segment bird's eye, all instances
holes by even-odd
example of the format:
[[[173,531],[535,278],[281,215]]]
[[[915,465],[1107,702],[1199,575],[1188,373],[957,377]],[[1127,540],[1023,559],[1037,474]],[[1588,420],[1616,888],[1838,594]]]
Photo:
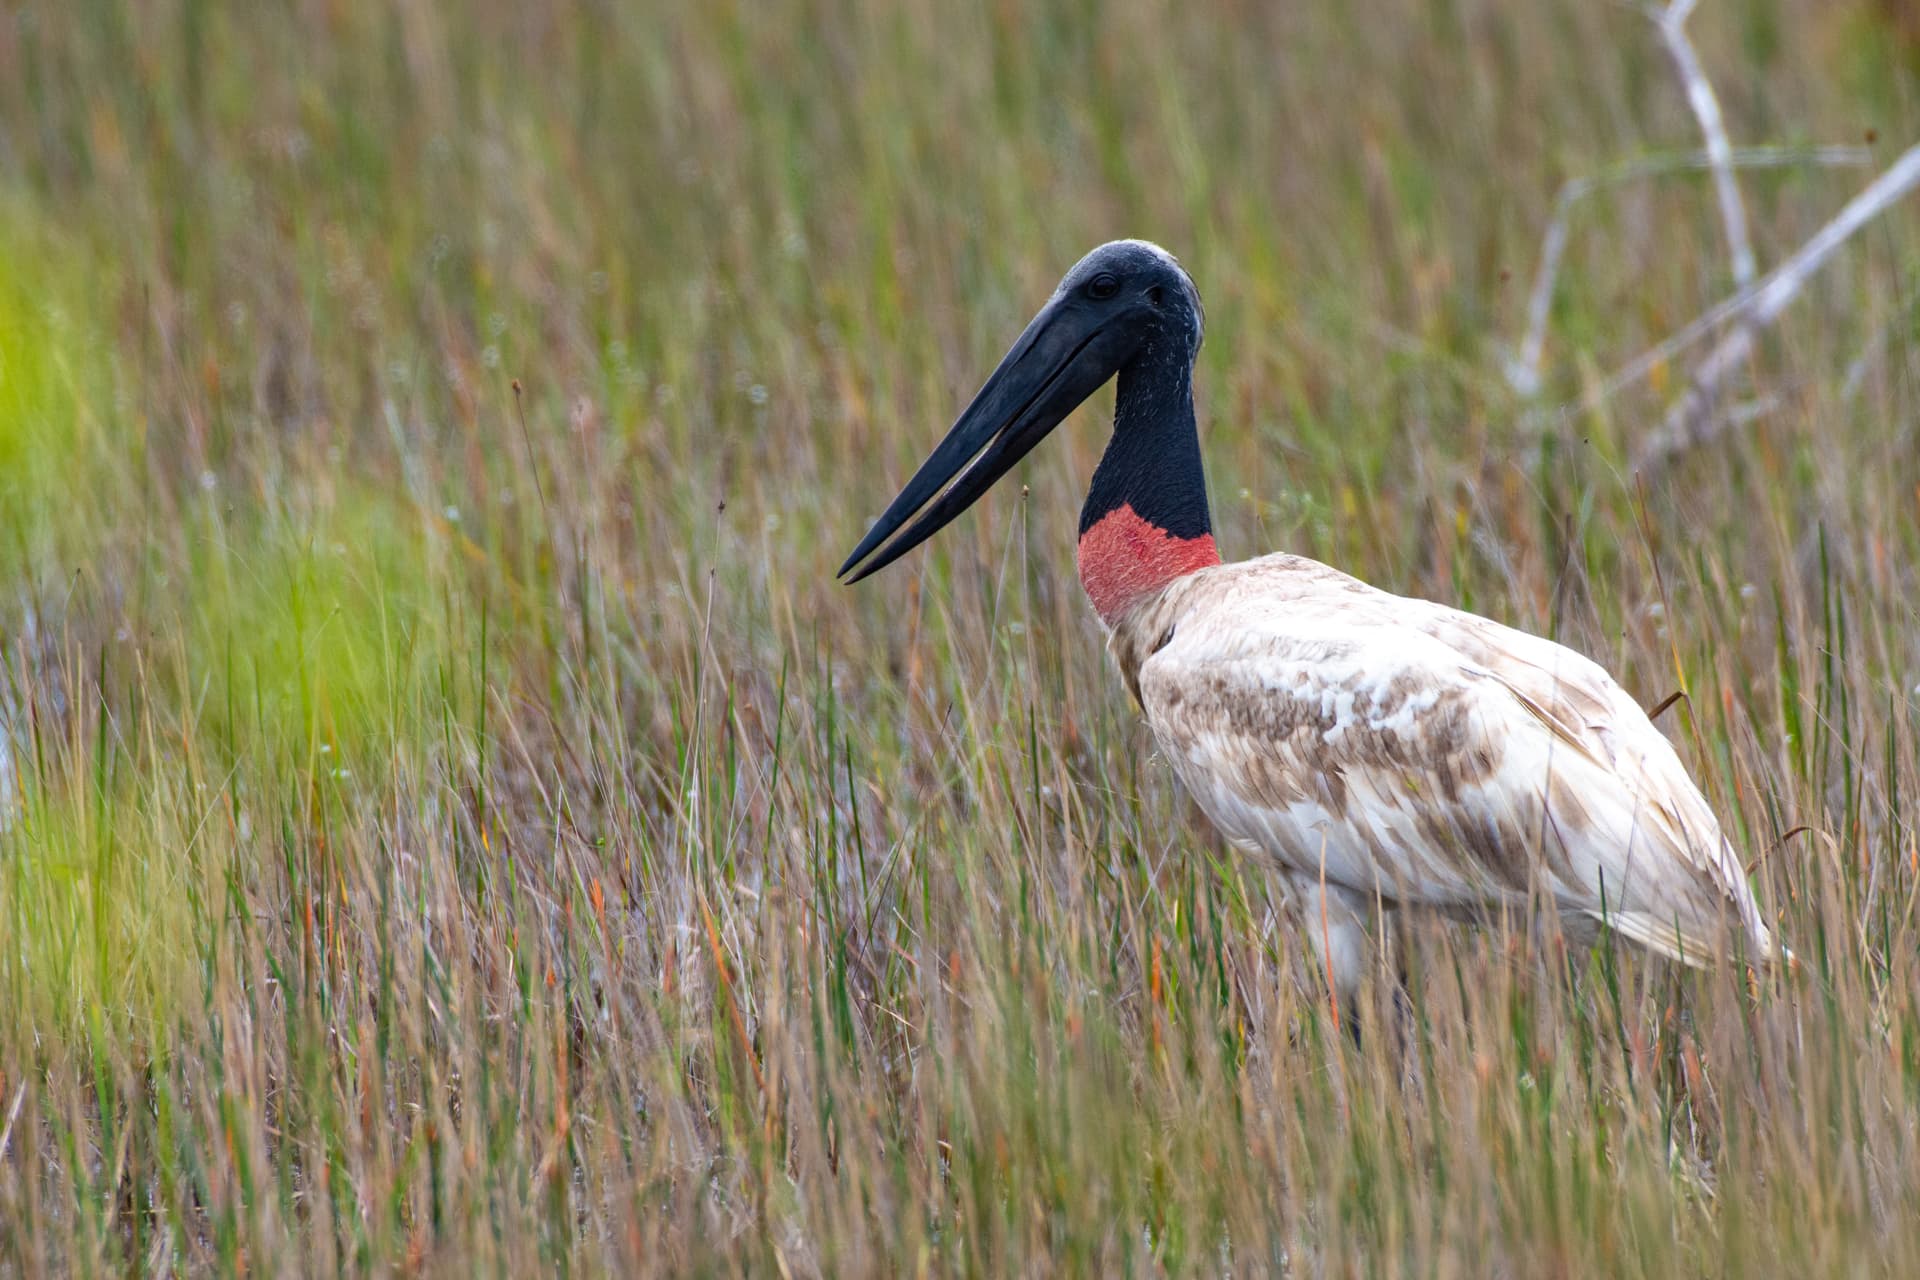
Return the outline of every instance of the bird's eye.
[[[1150,303],[1157,307],[1161,305],[1164,297],[1164,293],[1161,286],[1156,285],[1149,288],[1147,292],[1147,296]]]
[[[1120,283],[1117,277],[1109,273],[1101,273],[1090,280],[1085,288],[1088,296],[1096,300],[1110,299],[1119,291]]]

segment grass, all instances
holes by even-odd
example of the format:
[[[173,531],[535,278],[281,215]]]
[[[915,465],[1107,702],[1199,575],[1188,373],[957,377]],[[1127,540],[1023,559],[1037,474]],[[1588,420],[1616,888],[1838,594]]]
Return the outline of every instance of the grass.
[[[1686,372],[1674,367],[1574,418],[1540,418],[1500,377],[1560,182],[1694,144],[1694,127],[1649,25],[1627,5],[1000,5],[248,5],[90,0],[15,6],[0,23],[0,1194],[0,1271],[899,1273],[1913,1273],[1920,1268],[1920,408],[1913,294],[1920,222],[1899,208],[1850,246],[1768,340],[1751,376],[1774,410],[1655,476],[1622,469]],[[1101,400],[913,564],[848,591],[830,573],[1070,261],[1118,234],[1149,235],[1181,253],[1209,301],[1201,412],[1221,544],[1232,557],[1283,548],[1569,641],[1606,663],[1646,705],[1687,692],[1663,720],[1749,856],[1762,898],[1806,963],[1798,980],[1692,973],[1609,949],[1564,975],[1499,930],[1402,929],[1415,1027],[1400,1054],[1373,1007],[1364,1051],[1331,1024],[1304,949],[1257,867],[1231,854],[1180,794],[1112,674],[1070,568],[1074,513],[1103,439]],[[1884,5],[1711,0],[1692,22],[1738,143],[1860,142],[1886,162],[1920,131],[1920,54]],[[1710,189],[1698,174],[1625,187],[1583,203],[1553,309],[1544,403],[1565,403],[1729,291]],[[1777,262],[1866,181],[1864,172],[1804,169],[1744,176],[1758,250]]]

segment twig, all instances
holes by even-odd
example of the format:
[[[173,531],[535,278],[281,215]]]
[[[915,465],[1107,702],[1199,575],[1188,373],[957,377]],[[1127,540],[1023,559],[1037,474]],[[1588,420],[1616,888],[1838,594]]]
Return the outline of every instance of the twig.
[[[1731,161],[1732,152],[1717,98],[1684,27],[1698,0],[1674,0],[1663,10],[1647,10],[1675,64],[1692,111],[1701,130],[1720,205],[1735,286],[1743,288],[1751,283],[1757,271],[1744,208]]]
[[[1676,690],[1668,695],[1646,713],[1649,721],[1656,720],[1667,710],[1677,703],[1683,700],[1687,701],[1690,707],[1690,699],[1684,690]]]
[[[0,1126],[0,1158],[4,1158],[9,1145],[13,1130],[23,1102],[27,1084],[23,1081],[15,1093],[8,1110],[4,1126]]]
[[[1561,185],[1554,202],[1554,215],[1543,238],[1540,261],[1530,295],[1526,334],[1506,370],[1510,385],[1523,395],[1536,394],[1540,387],[1544,346],[1554,288],[1569,236],[1569,225],[1574,206],[1593,193],[1636,180],[1710,169],[1712,161],[1704,151],[1679,154],[1658,154],[1634,159],[1597,174],[1568,179]],[[1727,160],[1734,169],[1765,169],[1808,165],[1818,167],[1854,167],[1869,164],[1872,153],[1865,147],[1827,146],[1810,148],[1754,147],[1733,150]]]
[[[1689,390],[1672,406],[1663,425],[1644,442],[1635,459],[1636,469],[1661,463],[1673,455],[1705,442],[1716,433],[1711,417],[1723,379],[1750,354],[1759,333],[1772,324],[1826,260],[1859,229],[1920,184],[1920,146],[1911,147],[1790,258],[1746,292],[1717,306],[1712,312],[1733,317],[1735,323],[1694,370]]]
[[[552,537],[552,525],[539,469],[539,461],[533,447],[524,412],[522,383],[517,377],[511,380],[511,389],[514,399],[514,404],[528,458],[528,464],[532,474],[541,509],[542,518],[547,527],[549,539]]]

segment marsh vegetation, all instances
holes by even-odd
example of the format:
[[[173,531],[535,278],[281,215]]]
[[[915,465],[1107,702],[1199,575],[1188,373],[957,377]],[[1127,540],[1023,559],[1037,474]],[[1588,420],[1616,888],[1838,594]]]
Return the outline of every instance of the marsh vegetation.
[[[1561,184],[1701,145],[1655,29],[1630,5],[1547,3],[610,4],[27,1],[0,15],[0,1272],[854,1273],[1920,1274],[1920,387],[1914,342],[1920,221],[1909,201],[1856,236],[1758,342],[1713,440],[1634,470],[1698,348],[1607,380],[1734,289],[1713,183],[1694,165],[1606,185],[1573,206],[1533,387],[1507,376]],[[1229,558],[1285,548],[1575,644],[1654,706],[1728,824],[1800,974],[1686,973],[1621,947],[1555,965],[1506,932],[1410,923],[1400,941],[1413,1017],[1404,1054],[1343,1037],[1261,871],[1223,848],[1154,757],[1073,577],[1073,525],[1111,391],[911,566],[848,591],[833,569],[1069,262],[1115,235],[1149,236],[1181,254],[1209,308],[1198,380],[1217,535]],[[1708,0],[1689,25],[1738,145],[1857,147],[1858,161],[1740,172],[1758,267],[1782,261],[1920,133],[1920,44],[1890,4]]]

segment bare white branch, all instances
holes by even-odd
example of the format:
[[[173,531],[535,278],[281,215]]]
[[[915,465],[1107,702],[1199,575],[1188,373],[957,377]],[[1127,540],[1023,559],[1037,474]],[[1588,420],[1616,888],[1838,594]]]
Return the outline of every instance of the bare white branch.
[[[1700,128],[1711,167],[1725,231],[1735,286],[1745,288],[1757,272],[1745,211],[1731,160],[1732,152],[1717,97],[1684,26],[1698,0],[1675,0],[1654,19],[1682,82],[1689,105]]]
[[[1593,193],[1634,181],[1677,173],[1707,171],[1714,163],[1705,152],[1640,157],[1602,173],[1567,180],[1559,189],[1554,202],[1554,215],[1543,238],[1540,260],[1530,294],[1526,332],[1505,370],[1510,386],[1523,395],[1536,395],[1542,385],[1542,362],[1554,288],[1569,236],[1569,223],[1576,204]],[[1809,148],[1759,147],[1735,149],[1726,160],[1735,169],[1758,169],[1800,166],[1831,167],[1865,166],[1872,154],[1864,147],[1829,146]]]
[[[1771,325],[1835,251],[1870,221],[1920,184],[1920,144],[1915,144],[1795,253],[1754,287],[1721,304],[1688,329],[1732,319],[1733,325],[1694,370],[1689,389],[1673,406],[1661,428],[1647,438],[1636,456],[1635,469],[1651,466],[1705,441],[1718,432],[1712,416],[1723,380],[1749,356],[1759,333]]]

